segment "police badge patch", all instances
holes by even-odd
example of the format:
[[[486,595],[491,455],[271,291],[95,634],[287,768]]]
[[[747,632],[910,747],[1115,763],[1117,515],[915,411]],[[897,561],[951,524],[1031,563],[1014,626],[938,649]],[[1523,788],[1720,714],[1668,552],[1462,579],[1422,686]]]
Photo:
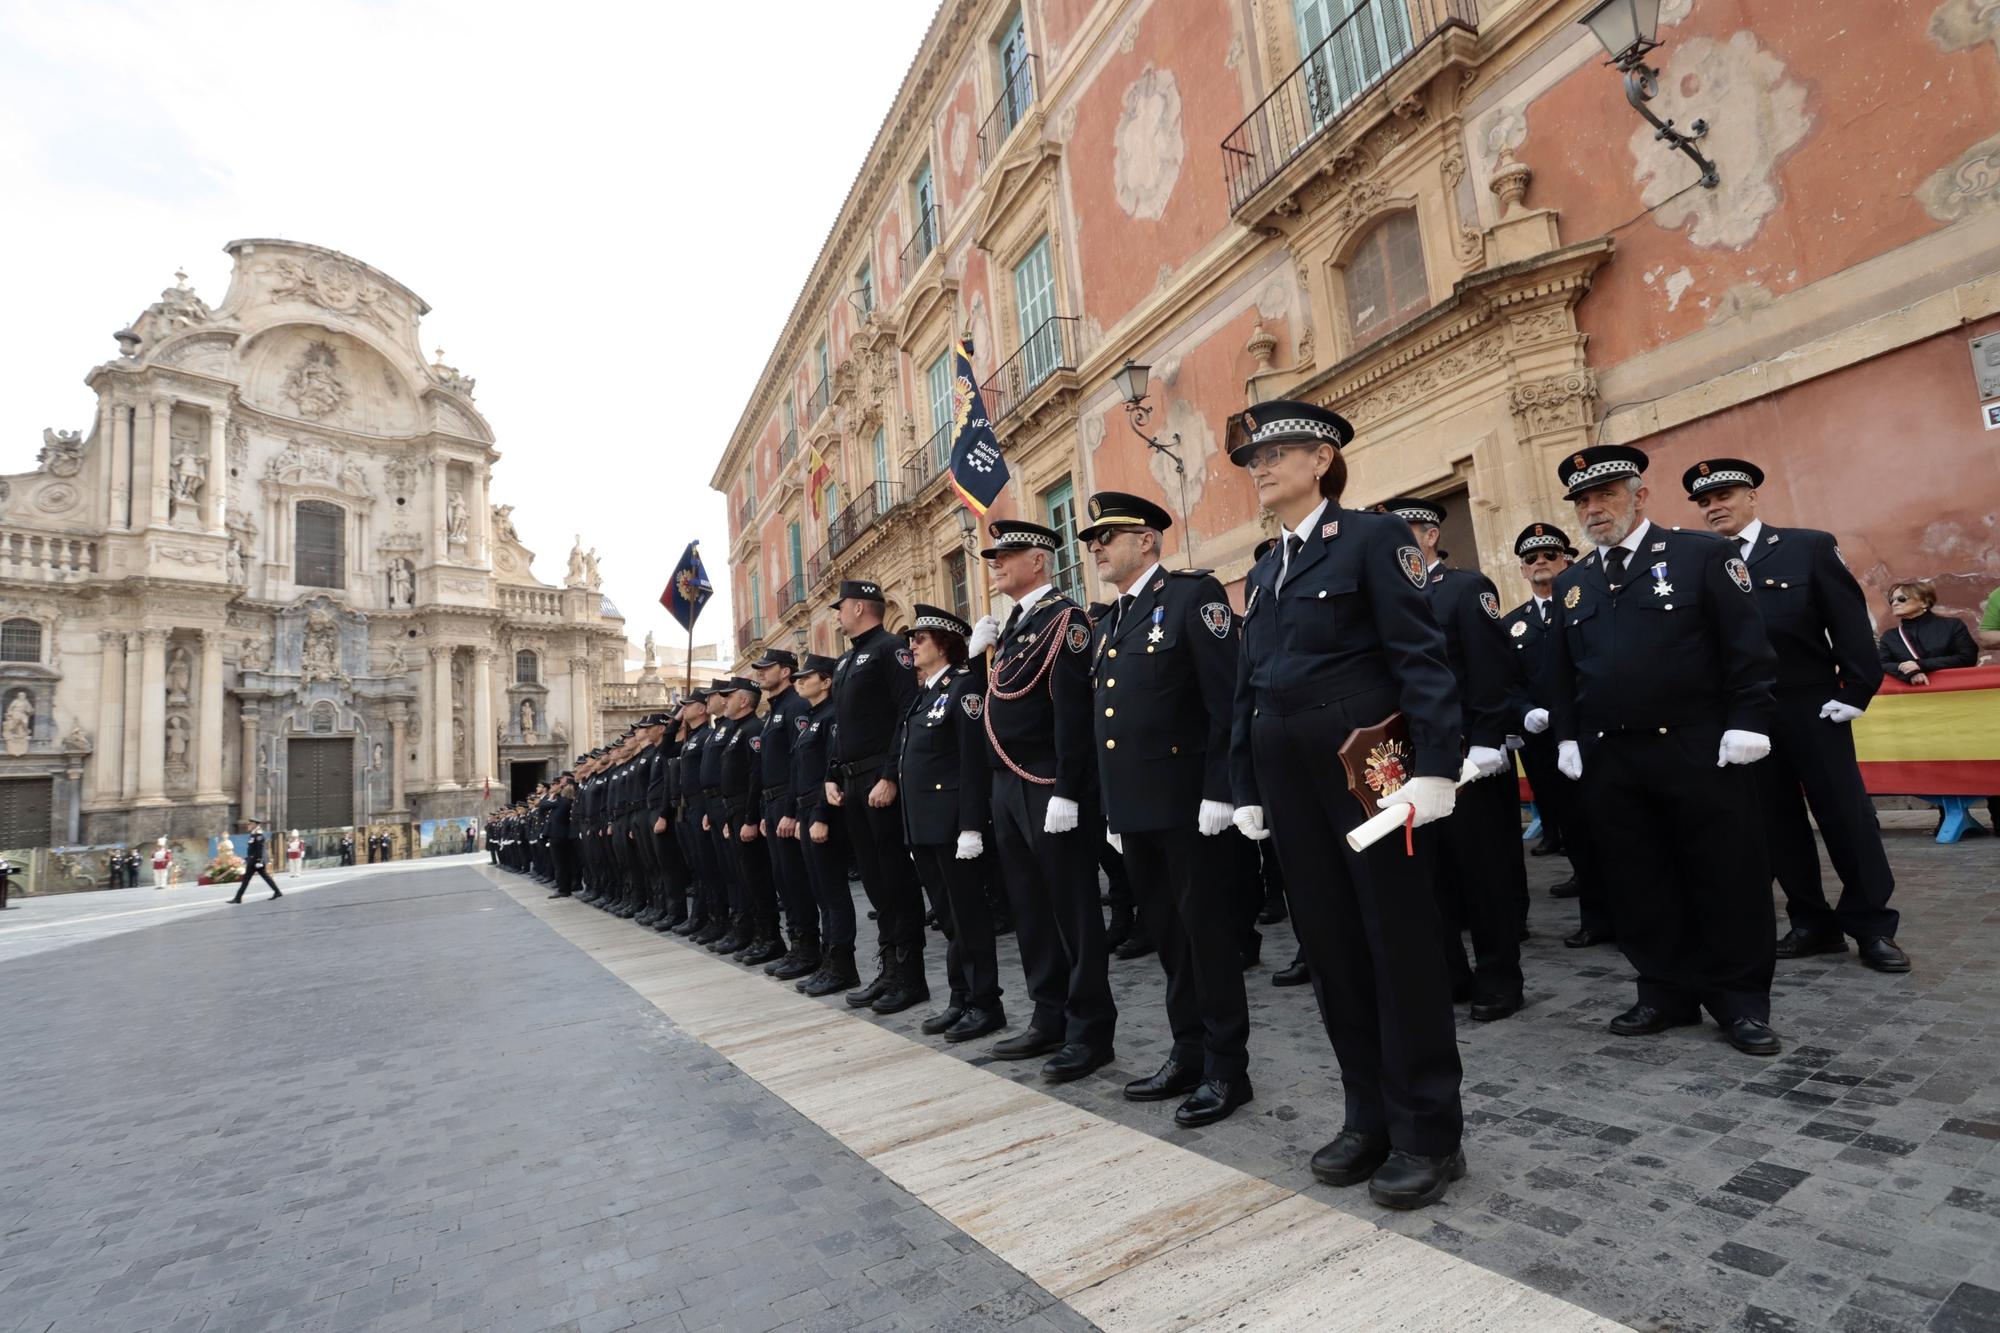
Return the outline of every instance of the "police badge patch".
[[[895,652],[895,658],[899,665],[906,669],[913,669],[913,657],[909,648],[897,648]]]
[[[983,713],[983,696],[976,694],[968,693],[961,696],[961,705],[968,718],[977,721]]]
[[[1226,603],[1212,602],[1202,606],[1199,613],[1203,623],[1216,638],[1221,639],[1226,638],[1230,629],[1231,611]]]
[[[1080,653],[1084,650],[1088,642],[1089,632],[1084,624],[1072,624],[1069,628],[1066,635],[1066,645],[1070,652]]]
[[[1421,552],[1415,546],[1404,546],[1397,549],[1396,557],[1401,568],[1414,586],[1421,589],[1427,586],[1427,575]]]
[[[801,714],[796,718],[795,728],[798,733],[805,733],[809,724],[809,719],[807,715]]]
[[[1748,593],[1752,591],[1752,580],[1744,561],[1739,558],[1732,557],[1725,562],[1725,569],[1741,591]]]
[[[755,752],[761,752],[761,735],[754,735],[749,738],[750,748]]]
[[[1572,585],[1565,595],[1563,602],[1566,609],[1575,610],[1580,603],[1582,595],[1580,585]]]
[[[1495,595],[1490,592],[1482,592],[1479,596],[1479,602],[1482,608],[1489,617],[1498,620],[1501,614]]]
[[[1528,628],[1526,621],[1515,621],[1510,628],[1510,634],[1514,637],[1518,638],[1526,635]]]

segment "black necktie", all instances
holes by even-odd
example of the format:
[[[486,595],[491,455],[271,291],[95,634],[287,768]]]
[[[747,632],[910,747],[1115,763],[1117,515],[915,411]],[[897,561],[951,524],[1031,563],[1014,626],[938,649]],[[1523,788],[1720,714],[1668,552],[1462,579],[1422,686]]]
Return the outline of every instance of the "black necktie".
[[[1630,553],[1621,546],[1612,548],[1606,555],[1606,564],[1609,582],[1614,589],[1622,583]]]
[[[1753,547],[1752,540],[1746,537],[1739,540],[1742,557],[1747,561],[1751,554]]]
[[[1109,633],[1114,637],[1122,623],[1123,615],[1127,612],[1135,599],[1133,594],[1127,593],[1119,596],[1116,602]]]
[[[1022,616],[1022,609],[1018,602],[1011,612],[1002,631],[1001,638],[1003,642],[1011,637],[1014,630]]]
[[[1536,602],[1540,619],[1542,625],[1547,626],[1549,622],[1548,602],[1544,600]]]
[[[1303,549],[1304,539],[1296,533],[1289,533],[1286,538],[1285,555],[1275,587],[1281,588],[1289,573],[1289,565]]]

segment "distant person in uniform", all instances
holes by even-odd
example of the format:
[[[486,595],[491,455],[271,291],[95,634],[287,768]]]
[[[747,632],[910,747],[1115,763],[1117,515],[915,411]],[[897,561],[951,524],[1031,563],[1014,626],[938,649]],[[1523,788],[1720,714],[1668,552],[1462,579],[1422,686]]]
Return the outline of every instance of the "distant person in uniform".
[[[244,866],[236,895],[229,901],[233,904],[241,904],[245,890],[253,877],[261,876],[271,890],[271,898],[276,899],[283,895],[269,873],[267,863],[266,839],[261,823],[253,820],[247,825],[249,836],[244,855]]]
[[[158,839],[152,854],[153,887],[157,890],[165,889],[168,885],[169,872],[172,865],[172,854],[166,837],[162,836]]]
[[[353,866],[355,862],[355,844],[351,832],[343,835],[340,845],[339,864],[344,867]]]

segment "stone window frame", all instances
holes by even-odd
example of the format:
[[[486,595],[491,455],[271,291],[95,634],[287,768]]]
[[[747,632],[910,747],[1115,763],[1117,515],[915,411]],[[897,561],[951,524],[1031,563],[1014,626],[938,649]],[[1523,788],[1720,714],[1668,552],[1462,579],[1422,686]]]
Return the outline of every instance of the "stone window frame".
[[[525,648],[514,651],[513,685],[543,685],[543,671],[539,653],[532,649]],[[528,660],[532,673],[524,678],[521,674],[521,665],[524,658]]]
[[[353,520],[353,511],[349,505],[320,495],[300,495],[292,498],[291,529],[292,582],[296,587],[321,589],[327,591],[347,591],[347,568],[351,547],[349,528]],[[302,512],[309,505],[337,511],[339,517],[337,531],[338,547],[333,571],[336,581],[330,584],[307,583],[303,580],[299,544],[299,522]]]
[[[1419,203],[1413,199],[1404,205],[1399,201],[1374,212],[1360,222],[1342,242],[1332,265],[1339,280],[1333,285],[1338,299],[1340,335],[1348,353],[1366,346],[1437,303],[1430,276],[1431,264],[1426,247],[1426,232]],[[1364,329],[1356,328],[1350,271],[1365,249],[1380,236],[1385,240],[1385,230],[1405,220],[1414,228],[1417,263],[1416,284],[1421,293],[1421,303],[1393,309]],[[1393,292],[1396,284],[1386,265],[1385,250],[1384,292]]]
[[[35,633],[34,656],[14,656],[0,649],[0,663],[45,666],[47,655],[47,646],[52,637],[54,627],[35,617],[23,614],[12,614],[0,619],[0,637],[4,637],[6,629],[20,625],[30,625]]]

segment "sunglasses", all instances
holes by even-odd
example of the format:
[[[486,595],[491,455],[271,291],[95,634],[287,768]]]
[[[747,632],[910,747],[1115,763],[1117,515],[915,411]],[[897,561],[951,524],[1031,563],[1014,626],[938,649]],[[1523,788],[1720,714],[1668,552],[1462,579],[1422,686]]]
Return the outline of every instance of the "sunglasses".
[[[1545,562],[1552,563],[1567,557],[1560,552],[1545,550],[1538,550],[1521,557],[1523,564],[1533,564]]]
[[[1127,534],[1123,532],[1113,531],[1103,531],[1092,534],[1086,541],[1086,546],[1091,549],[1097,549],[1107,546],[1118,537]]]
[[[1892,596],[1888,599],[1891,604],[1906,604],[1914,599],[1902,594],[1897,594]]]

